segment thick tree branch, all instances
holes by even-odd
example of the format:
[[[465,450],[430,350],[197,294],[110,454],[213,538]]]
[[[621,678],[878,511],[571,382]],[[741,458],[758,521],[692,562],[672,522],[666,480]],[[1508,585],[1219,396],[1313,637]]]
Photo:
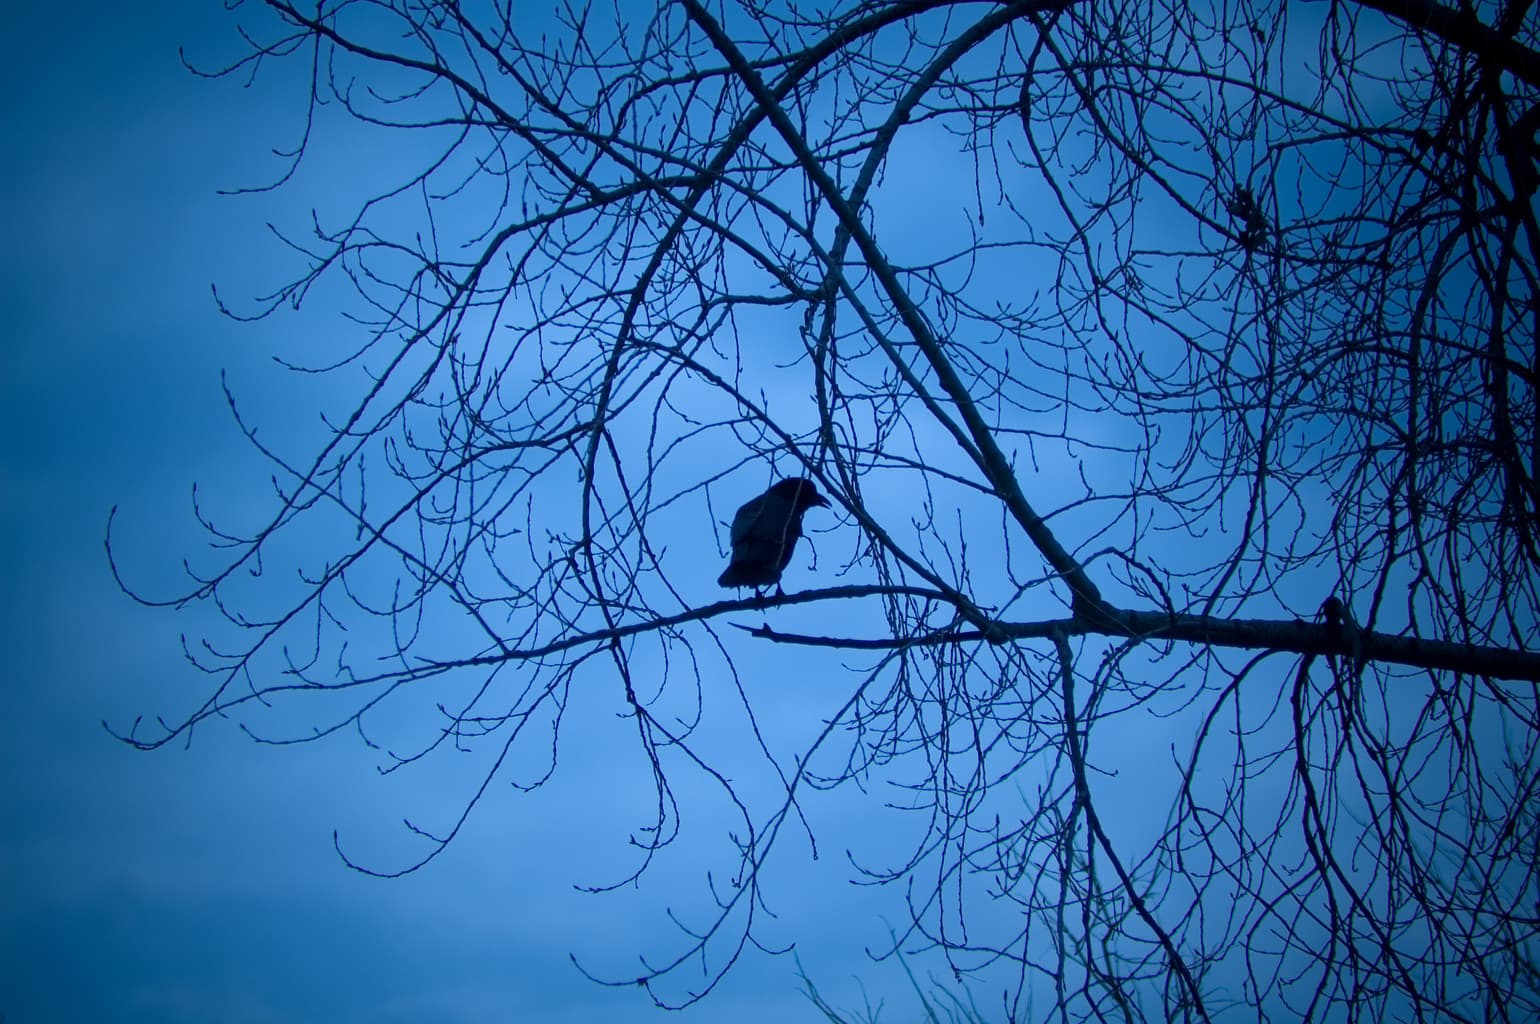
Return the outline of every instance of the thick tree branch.
[[[1408,25],[1415,30],[1429,31],[1440,38],[1497,65],[1518,79],[1532,86],[1540,87],[1540,54],[1480,21],[1472,12],[1450,7],[1427,0],[1355,0],[1362,6],[1377,10]]]
[[[1475,676],[1540,683],[1540,653],[1497,647],[1487,647],[1342,628],[1298,620],[1230,619],[1111,608],[1111,618],[1080,616],[1045,621],[996,623],[997,633],[1011,640],[1050,639],[1058,635],[1096,635],[1155,641],[1176,641],[1208,646],[1322,656],[1339,655],[1376,663],[1457,672]],[[805,635],[778,631],[767,625],[743,628],[756,637],[781,643],[851,649],[891,649],[971,642],[986,639],[982,631],[941,629],[913,637],[859,638]]]

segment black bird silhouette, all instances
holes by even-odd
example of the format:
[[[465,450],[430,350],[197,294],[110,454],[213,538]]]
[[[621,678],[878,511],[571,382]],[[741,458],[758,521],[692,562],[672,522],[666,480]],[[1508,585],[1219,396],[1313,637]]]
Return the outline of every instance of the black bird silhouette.
[[[1326,598],[1319,609],[1318,616],[1333,633],[1340,633],[1345,622],[1351,621],[1351,615],[1347,612],[1346,607],[1341,599],[1333,594]]]
[[[797,540],[802,534],[802,517],[810,507],[829,507],[829,502],[817,491],[812,481],[800,476],[777,481],[764,493],[738,508],[731,525],[732,561],[718,579],[720,586],[731,587],[779,585],[782,572],[788,563]]]

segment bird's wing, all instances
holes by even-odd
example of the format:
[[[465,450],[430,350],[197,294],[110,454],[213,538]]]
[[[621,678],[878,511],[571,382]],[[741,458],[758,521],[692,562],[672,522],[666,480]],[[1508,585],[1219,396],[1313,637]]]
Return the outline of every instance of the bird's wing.
[[[775,525],[773,503],[761,497],[744,506],[734,518],[732,533],[732,563],[755,566],[767,571],[778,564],[781,556],[783,530]]]
[[[788,563],[792,547],[800,534],[794,505],[776,492],[768,492],[739,508],[732,525],[732,564],[757,579],[773,581],[779,577],[781,569]]]
[[[770,495],[762,495],[740,506],[733,519],[730,532],[731,543],[735,548],[742,543],[764,514],[764,508]]]
[[[734,543],[775,544],[777,549],[792,544],[800,535],[800,518],[793,502],[771,491],[743,506],[735,517],[732,532]]]

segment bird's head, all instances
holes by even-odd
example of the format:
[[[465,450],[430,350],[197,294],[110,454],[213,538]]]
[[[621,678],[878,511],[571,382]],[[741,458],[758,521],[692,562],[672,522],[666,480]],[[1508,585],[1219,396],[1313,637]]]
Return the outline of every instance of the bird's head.
[[[818,492],[813,482],[809,479],[801,477],[793,477],[779,481],[771,487],[770,491],[792,503],[794,508],[800,513],[812,507],[830,507],[830,502]]]

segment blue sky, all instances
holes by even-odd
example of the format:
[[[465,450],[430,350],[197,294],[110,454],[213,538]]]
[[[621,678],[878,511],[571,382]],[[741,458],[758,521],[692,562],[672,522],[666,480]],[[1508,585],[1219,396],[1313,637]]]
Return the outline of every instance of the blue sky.
[[[388,882],[347,871],[331,848],[335,828],[354,853],[390,855],[404,807],[460,792],[451,773],[412,780],[408,794],[377,778],[374,761],[352,740],[278,749],[250,744],[232,727],[201,730],[190,745],[143,755],[112,741],[100,724],[180,710],[205,682],[183,659],[178,635],[201,621],[140,608],[121,595],[109,575],[101,541],[113,505],[129,575],[149,593],[171,593],[197,533],[190,502],[193,482],[230,512],[263,495],[268,473],[239,438],[218,390],[221,370],[253,405],[282,409],[294,382],[273,371],[268,352],[294,343],[295,320],[241,326],[218,315],[209,284],[236,303],[273,285],[287,269],[262,224],[303,218],[305,207],[287,195],[229,198],[215,192],[261,180],[272,148],[292,139],[292,121],[266,91],[195,79],[180,66],[177,53],[227,55],[233,42],[219,5],[176,2],[148,5],[28,5],[12,14],[3,64],[6,133],[15,143],[0,169],[11,212],[2,281],[8,318],[3,437],[4,628],[10,657],[0,747],[0,1006],[5,1021],[546,1021],[815,1019],[816,1011],[797,993],[791,958],[747,957],[707,1005],[679,1016],[652,1011],[638,991],[595,987],[570,966],[569,951],[619,971],[649,948],[670,883],[600,901],[571,889],[610,879],[616,865],[591,851],[620,827],[603,816],[605,775],[574,757],[552,787],[517,802],[495,793],[451,850],[423,872]],[[799,862],[787,902],[783,925],[827,997],[858,1006],[857,973],[875,993],[900,977],[863,961],[860,948],[884,932],[870,891],[849,888],[833,820],[831,857]],[[602,736],[612,717],[595,712],[591,735]],[[677,884],[700,885],[685,865]]]
[[[8,316],[0,506],[8,674],[0,736],[0,1005],[5,1024],[35,1021],[815,1021],[819,1014],[798,992],[793,960],[749,953],[705,1004],[673,1016],[654,1011],[636,988],[601,988],[582,978],[568,956],[611,978],[637,971],[638,953],[664,958],[678,947],[667,912],[698,923],[708,874],[733,866],[721,794],[679,777],[686,832],[641,885],[598,898],[575,890],[621,878],[636,861],[626,839],[645,819],[645,772],[611,672],[584,675],[563,721],[561,770],[531,795],[496,784],[448,851],[419,872],[388,881],[347,870],[332,848],[334,831],[348,854],[386,871],[419,853],[401,819],[441,827],[476,784],[485,749],[381,778],[378,757],[347,731],[317,743],[277,747],[250,743],[233,720],[207,722],[183,745],[141,754],[114,741],[101,726],[187,713],[209,686],[181,655],[181,641],[215,625],[207,607],[176,616],[134,605],[112,581],[102,547],[110,509],[123,571],[144,594],[172,596],[184,585],[181,558],[203,559],[191,488],[222,522],[250,523],[271,504],[270,471],[239,435],[219,390],[222,373],[268,443],[295,453],[324,432],[318,411],[354,400],[328,378],[297,377],[275,366],[273,354],[309,360],[351,344],[339,319],[301,313],[240,325],[218,314],[209,285],[239,310],[293,275],[295,263],[264,225],[303,230],[312,204],[336,215],[394,169],[364,130],[320,137],[293,189],[231,198],[216,192],[271,180],[274,148],[294,145],[299,130],[283,89],[193,78],[176,54],[214,65],[240,50],[222,5],[179,1],[152,5],[26,5],[1,43],[6,137],[15,141],[0,176],[11,209],[0,283]],[[790,827],[770,870],[765,942],[790,943],[831,1002],[858,1007],[861,988],[908,1007],[902,974],[866,959],[904,908],[896,893],[852,886],[847,850],[880,867],[913,826],[881,809],[892,790],[847,788],[804,805],[821,857]],[[1117,839],[1137,848],[1164,825],[1170,795],[1152,795],[1150,764],[1169,764],[1207,705],[1174,686],[1163,718],[1123,694],[1133,712],[1097,731],[1098,803]],[[861,656],[826,657],[746,640],[722,623],[766,746],[786,765],[849,696]],[[874,199],[904,212],[884,229],[883,245],[914,260],[973,238],[969,191],[936,186],[972,177],[971,160],[941,152],[939,127],[909,131]],[[670,545],[689,607],[717,598],[718,547],[697,544],[743,497],[732,480],[711,491],[716,509],[681,501]],[[768,801],[776,785],[749,740],[730,689],[704,700],[700,746],[743,790]],[[860,531],[821,510],[787,589],[859,561]],[[1308,616],[1335,582],[1312,569],[1258,594],[1259,614]],[[1051,425],[1029,481],[1063,512],[1083,452],[1053,444]],[[913,478],[872,472],[864,498],[900,528],[921,531]],[[737,327],[749,359],[778,362],[797,324],[772,314]],[[369,723],[392,737],[432,728],[435,692],[404,694],[401,708]],[[777,414],[808,421],[806,384],[796,368],[763,376]],[[742,450],[724,454],[716,432],[709,468],[694,453],[662,463],[681,488],[747,459]],[[1009,297],[1024,304],[1051,279],[1008,250],[982,275],[1014,273]],[[1090,550],[1106,513],[1090,505],[1055,522],[1078,550]],[[989,794],[1009,815],[1028,803],[1035,765]],[[1107,414],[1075,432],[1113,446],[1131,424]],[[270,735],[308,725],[284,706],[246,722]],[[780,609],[776,626],[819,630],[826,610]],[[1027,588],[1009,613],[1027,620],[1047,605],[1047,585]],[[1183,546],[1229,543],[1215,535],[1161,542],[1178,569]],[[654,706],[692,710],[689,680]],[[1277,691],[1264,683],[1245,714],[1265,717]],[[515,779],[540,770],[538,748],[504,772]],[[978,912],[982,931],[1014,912],[1002,902]],[[1140,209],[1145,226],[1177,214],[1157,203]],[[1293,660],[1273,658],[1269,680],[1288,679]],[[1025,186],[1011,201],[1052,206]],[[638,652],[636,666],[661,677],[660,665]],[[976,545],[975,565],[1004,561]]]

